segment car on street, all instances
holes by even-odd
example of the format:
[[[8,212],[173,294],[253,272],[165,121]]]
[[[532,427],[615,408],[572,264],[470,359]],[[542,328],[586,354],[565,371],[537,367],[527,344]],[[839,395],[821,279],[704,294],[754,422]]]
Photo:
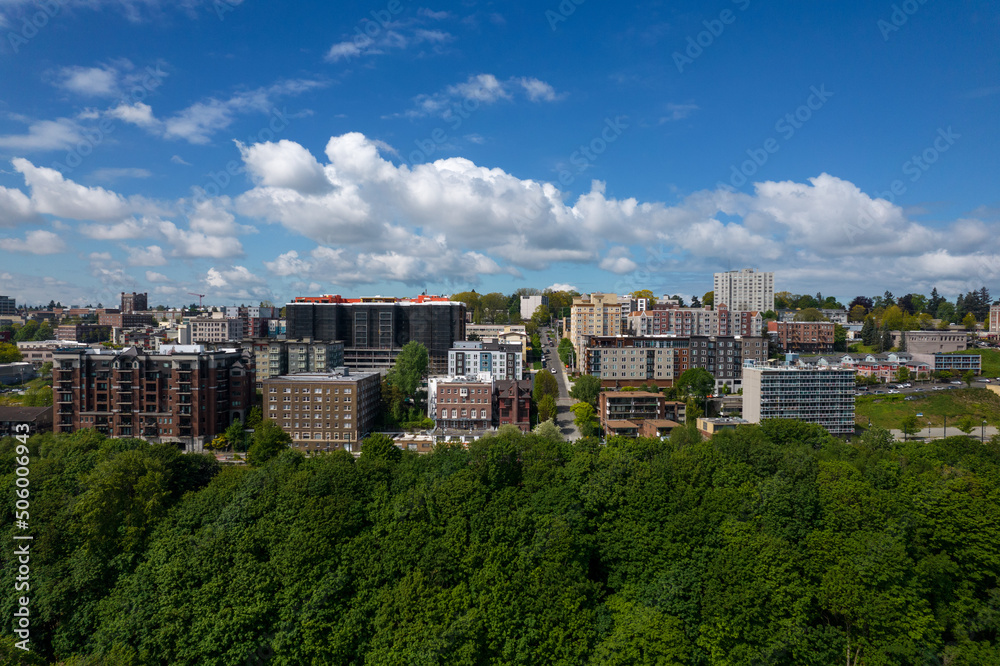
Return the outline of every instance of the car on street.
[[[949,382],[953,385],[960,385],[963,383],[960,381],[956,380]]]

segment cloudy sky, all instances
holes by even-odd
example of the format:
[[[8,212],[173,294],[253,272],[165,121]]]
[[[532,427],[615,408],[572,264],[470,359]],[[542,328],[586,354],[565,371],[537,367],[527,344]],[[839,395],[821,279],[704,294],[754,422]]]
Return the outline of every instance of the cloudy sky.
[[[815,3],[738,0],[620,3],[579,0],[492,3],[403,1],[278,3],[255,0],[0,0],[0,292],[24,302],[110,302],[120,290],[150,291],[152,303],[187,304],[197,292],[218,304],[288,299],[299,294],[396,295],[568,285],[582,291],[626,291],[643,288],[689,296],[710,290],[713,271],[749,267],[775,271],[777,289],[840,296],[938,289],[947,296],[985,284],[1000,293],[1000,131],[1000,9],[986,0]]]

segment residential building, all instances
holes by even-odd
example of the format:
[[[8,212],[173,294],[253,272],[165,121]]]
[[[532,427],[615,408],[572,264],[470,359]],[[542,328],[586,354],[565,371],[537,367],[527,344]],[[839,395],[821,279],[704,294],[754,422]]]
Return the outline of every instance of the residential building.
[[[428,417],[436,421],[438,427],[445,428],[470,430],[485,430],[493,427],[493,411],[494,401],[492,380],[480,380],[475,377],[451,376],[453,377],[433,377],[428,380]]]
[[[361,440],[374,429],[381,403],[381,380],[378,372],[359,372],[340,367],[331,372],[308,373],[271,377],[263,382],[264,416],[276,422],[292,437],[292,447],[308,452],[327,451],[340,449],[359,454]]]
[[[617,295],[594,293],[574,298],[570,316],[571,326],[569,330],[577,361],[583,359],[586,345],[585,338],[589,336],[619,336],[627,333],[626,323],[629,312],[629,305],[620,301]]]
[[[714,274],[714,303],[716,307],[723,305],[735,312],[748,311],[766,312],[774,309],[774,272],[758,272],[753,269],[737,270]]]
[[[515,425],[525,432],[530,430],[530,417],[532,394],[532,380],[499,380],[494,382],[494,402],[493,417],[495,426]]]
[[[147,293],[137,293],[133,292],[129,294],[121,291],[121,314],[133,314],[148,310],[148,302]]]
[[[806,366],[814,366],[823,368],[832,367],[840,367],[852,369],[861,377],[875,377],[886,383],[896,381],[900,369],[905,367],[909,372],[912,378],[919,379],[927,378],[933,369],[925,362],[915,360],[912,355],[905,352],[890,352],[878,354],[846,354],[798,358],[797,365]]]
[[[759,312],[732,312],[725,305],[715,309],[701,308],[682,308],[674,306],[658,304],[652,308],[630,313],[627,318],[627,327],[632,335],[720,336],[747,336],[758,337],[762,335],[763,319]]]
[[[244,338],[244,327],[243,320],[236,318],[194,317],[187,320],[191,330],[191,340],[193,344],[212,343],[219,343],[233,341],[238,341]]]
[[[787,352],[796,352],[818,354],[830,353],[834,351],[834,344],[835,324],[831,322],[781,322],[769,321],[768,326],[768,331],[774,343],[781,349]]]
[[[392,367],[400,350],[410,341],[420,342],[428,348],[431,373],[443,374],[447,372],[449,351],[456,341],[465,341],[465,321],[466,305],[443,297],[422,296],[412,299],[384,298],[380,297],[348,299],[335,296],[301,297],[286,306],[287,337],[345,341],[345,363],[353,368],[386,370]]]
[[[685,418],[685,403],[667,400],[663,394],[641,391],[602,391],[598,396],[598,415],[601,426],[608,436],[618,435],[638,436],[641,421],[648,420],[683,422]]]
[[[522,320],[530,320],[537,308],[543,305],[549,306],[549,297],[544,294],[539,295],[522,296],[520,300],[520,312]]]
[[[267,337],[275,338],[286,337],[287,321],[284,319],[273,319],[268,321]]]
[[[520,346],[522,354],[526,357],[529,340],[525,325],[501,324],[466,324],[466,339],[471,341],[494,342],[504,344],[516,344]]]
[[[17,316],[16,300],[7,296],[0,295],[0,317],[7,316]]]
[[[112,328],[108,326],[104,326],[97,324],[69,324],[58,326],[55,331],[56,339],[65,341],[82,342],[88,343],[97,342],[103,342],[111,339]]]
[[[758,423],[766,419],[794,419],[820,425],[833,435],[851,435],[854,431],[855,397],[855,370],[849,368],[777,366],[756,364],[748,364],[743,370],[743,418],[752,423]]]
[[[133,348],[123,350],[85,349],[56,351],[53,355],[54,428],[56,433],[92,428],[110,437],[140,437],[149,441],[177,443],[189,452],[201,452],[204,446],[236,420],[245,420],[251,401],[253,383],[241,350],[207,351],[201,346],[163,345],[159,352],[149,353]]]
[[[991,305],[989,313],[989,320],[988,331],[993,334],[1000,332],[1000,301]],[[4,314],[3,313],[2,299],[5,297],[0,297],[0,315]]]
[[[454,348],[448,351],[448,376],[477,376],[481,378],[516,380],[523,380],[523,355],[519,346],[494,343],[461,341],[455,343]]]
[[[594,336],[587,338],[581,367],[584,372],[601,378],[603,388],[616,388],[626,386],[655,385],[661,387],[671,387],[684,371],[698,367],[704,368],[712,374],[719,389],[725,386],[734,391],[739,389],[742,376],[742,368],[745,361],[765,362],[768,355],[768,342],[766,338],[733,336],[700,336],[684,337],[662,336]]]
[[[299,340],[281,340],[262,338],[243,345],[252,348],[255,359],[255,369],[257,381],[257,388],[262,389],[264,381],[273,377],[290,374],[311,373],[325,373],[335,368],[344,366],[344,344],[340,341],[325,341],[305,339]]]
[[[252,338],[267,337],[269,333],[269,325],[271,321],[278,319],[280,310],[274,307],[266,306],[233,306],[225,308],[225,317],[229,319],[239,319],[242,323],[244,337]]]
[[[0,438],[22,435],[33,435],[52,431],[52,423],[53,405],[41,407],[13,406],[0,406]],[[27,425],[27,430],[23,427]]]
[[[668,437],[674,429],[682,426],[682,424],[676,421],[667,419],[647,419],[638,423],[638,434],[642,437],[648,437],[659,438]]]
[[[35,379],[37,375],[34,366],[28,362],[21,361],[12,363],[0,364],[0,385],[7,385],[22,384],[31,380]]]
[[[741,425],[748,425],[750,422],[741,418],[731,417],[710,418],[700,417],[696,420],[696,426],[698,430],[705,438],[712,438],[715,434],[724,430],[734,430]]]
[[[845,326],[849,323],[848,318],[849,314],[847,310],[839,309],[817,309],[819,313],[829,321],[836,324],[840,324]],[[783,309],[778,311],[779,321],[789,322],[795,321],[796,316],[801,312],[801,309]]]

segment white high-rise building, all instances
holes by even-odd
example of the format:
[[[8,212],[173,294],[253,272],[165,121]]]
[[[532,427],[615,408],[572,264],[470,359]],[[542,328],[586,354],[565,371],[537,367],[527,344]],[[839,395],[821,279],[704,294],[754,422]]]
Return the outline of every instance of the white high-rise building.
[[[714,306],[725,305],[733,312],[757,311],[762,313],[774,309],[774,272],[768,272],[760,273],[753,269],[744,269],[740,270],[714,274]]]
[[[849,435],[854,433],[855,401],[855,370],[851,368],[828,367],[766,366],[749,363],[744,366],[742,378],[743,398],[743,418],[752,423],[758,423],[766,419],[793,419],[820,425],[833,435]]]

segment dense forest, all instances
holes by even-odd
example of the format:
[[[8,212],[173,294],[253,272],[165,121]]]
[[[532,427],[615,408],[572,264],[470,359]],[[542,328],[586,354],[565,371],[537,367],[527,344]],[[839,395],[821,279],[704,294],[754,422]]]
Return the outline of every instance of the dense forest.
[[[9,623],[15,608],[12,526],[3,528],[3,614],[9,622],[0,640],[0,662],[39,664],[465,664],[972,665],[1000,664],[1000,445],[959,437],[930,442],[895,442],[874,429],[856,444],[834,440],[817,427],[789,421],[774,421],[719,434],[707,442],[680,428],[670,441],[631,439],[560,441],[506,431],[463,447],[442,445],[425,457],[401,451],[380,435],[366,440],[359,460],[344,452],[310,458],[286,450],[255,466],[220,468],[213,459],[135,440],[106,440],[91,431],[31,438],[31,654],[16,650]],[[3,525],[14,525],[15,439],[0,442]]]

